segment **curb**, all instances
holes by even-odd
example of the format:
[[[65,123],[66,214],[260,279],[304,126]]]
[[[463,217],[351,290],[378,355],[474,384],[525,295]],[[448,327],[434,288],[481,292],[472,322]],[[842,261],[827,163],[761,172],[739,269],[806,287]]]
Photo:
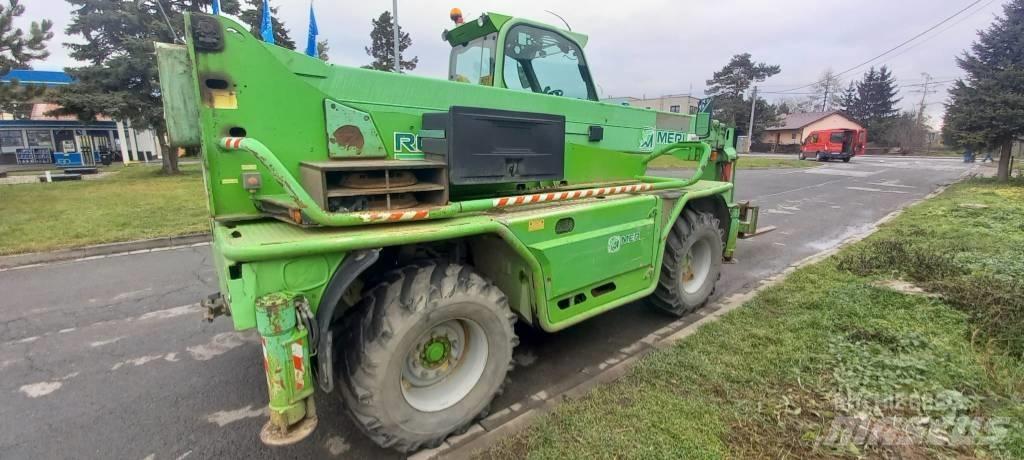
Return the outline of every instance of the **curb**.
[[[113,243],[52,251],[0,256],[0,270],[4,270],[55,262],[97,257],[140,251],[147,251],[157,249],[168,249],[175,246],[187,246],[208,243],[212,239],[209,233],[198,234]]]
[[[538,417],[554,410],[562,401],[582,398],[597,385],[610,383],[625,375],[642,357],[655,350],[669,347],[696,332],[701,326],[714,321],[745,304],[763,290],[780,283],[797,270],[807,265],[819,262],[835,254],[845,247],[862,240],[873,234],[884,224],[891,221],[906,210],[938,195],[954,184],[977,174],[973,167],[947,184],[941,185],[920,199],[915,200],[875,221],[865,232],[848,237],[834,247],[795,262],[780,272],[764,280],[755,288],[746,292],[733,294],[699,311],[677,320],[624,348],[607,360],[597,365],[585,368],[575,377],[525,398],[514,404],[475,423],[463,434],[450,437],[437,448],[420,451],[409,456],[407,460],[470,459],[481,451],[526,428]]]

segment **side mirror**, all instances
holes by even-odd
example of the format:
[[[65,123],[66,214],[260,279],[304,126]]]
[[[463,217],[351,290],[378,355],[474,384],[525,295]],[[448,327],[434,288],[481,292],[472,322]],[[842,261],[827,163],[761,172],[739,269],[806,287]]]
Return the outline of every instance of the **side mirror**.
[[[694,121],[694,133],[700,138],[706,138],[710,136],[712,124],[713,104],[713,97],[707,97],[698,101],[697,110]]]
[[[700,138],[705,138],[710,136],[712,115],[710,112],[699,112],[695,114],[694,123],[694,133]]]

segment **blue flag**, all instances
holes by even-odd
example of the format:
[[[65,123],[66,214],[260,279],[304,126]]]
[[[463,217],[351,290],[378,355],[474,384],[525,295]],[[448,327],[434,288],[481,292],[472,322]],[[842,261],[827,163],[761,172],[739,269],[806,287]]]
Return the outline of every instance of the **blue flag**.
[[[317,43],[318,29],[312,3],[310,4],[309,19],[309,28],[306,51],[307,56],[318,57],[317,48]]]
[[[220,5],[219,0],[212,0],[212,12],[215,16],[220,14]]]
[[[271,17],[271,12],[268,0],[263,0],[263,8],[260,26],[261,37],[266,43],[275,44],[275,42]]]

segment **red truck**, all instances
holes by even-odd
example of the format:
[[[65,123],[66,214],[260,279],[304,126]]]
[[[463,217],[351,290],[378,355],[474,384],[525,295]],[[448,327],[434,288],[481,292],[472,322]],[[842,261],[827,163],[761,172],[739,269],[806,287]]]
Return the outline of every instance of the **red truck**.
[[[819,161],[826,161],[832,159],[840,159],[844,162],[849,162],[852,157],[864,153],[867,137],[867,130],[845,129],[828,129],[814,131],[803,141],[799,155],[800,160],[814,158]]]

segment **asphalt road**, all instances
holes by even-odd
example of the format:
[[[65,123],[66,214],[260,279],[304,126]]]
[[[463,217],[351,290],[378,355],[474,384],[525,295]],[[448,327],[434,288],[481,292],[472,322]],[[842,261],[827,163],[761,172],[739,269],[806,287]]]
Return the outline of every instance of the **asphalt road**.
[[[142,254],[126,255],[0,271],[0,459],[117,458],[121,459],[242,458],[396,458],[397,454],[376,448],[356,431],[333,395],[318,394],[320,426],[314,435],[296,446],[271,450],[260,443],[257,432],[265,421],[265,387],[260,350],[253,334],[233,333],[229,320],[202,323],[196,301],[217,289],[207,246]],[[867,229],[873,222],[957,178],[966,168],[956,160],[856,159],[850,164],[832,163],[809,170],[739,170],[738,196],[762,205],[761,225],[776,225],[778,230],[738,244],[737,263],[726,265],[716,297],[745,291],[794,262],[834,246],[844,239]],[[515,353],[518,366],[495,411],[614,355],[616,351],[672,321],[639,304],[629,305],[554,335],[520,330],[523,341]],[[660,171],[664,175],[685,173]]]

